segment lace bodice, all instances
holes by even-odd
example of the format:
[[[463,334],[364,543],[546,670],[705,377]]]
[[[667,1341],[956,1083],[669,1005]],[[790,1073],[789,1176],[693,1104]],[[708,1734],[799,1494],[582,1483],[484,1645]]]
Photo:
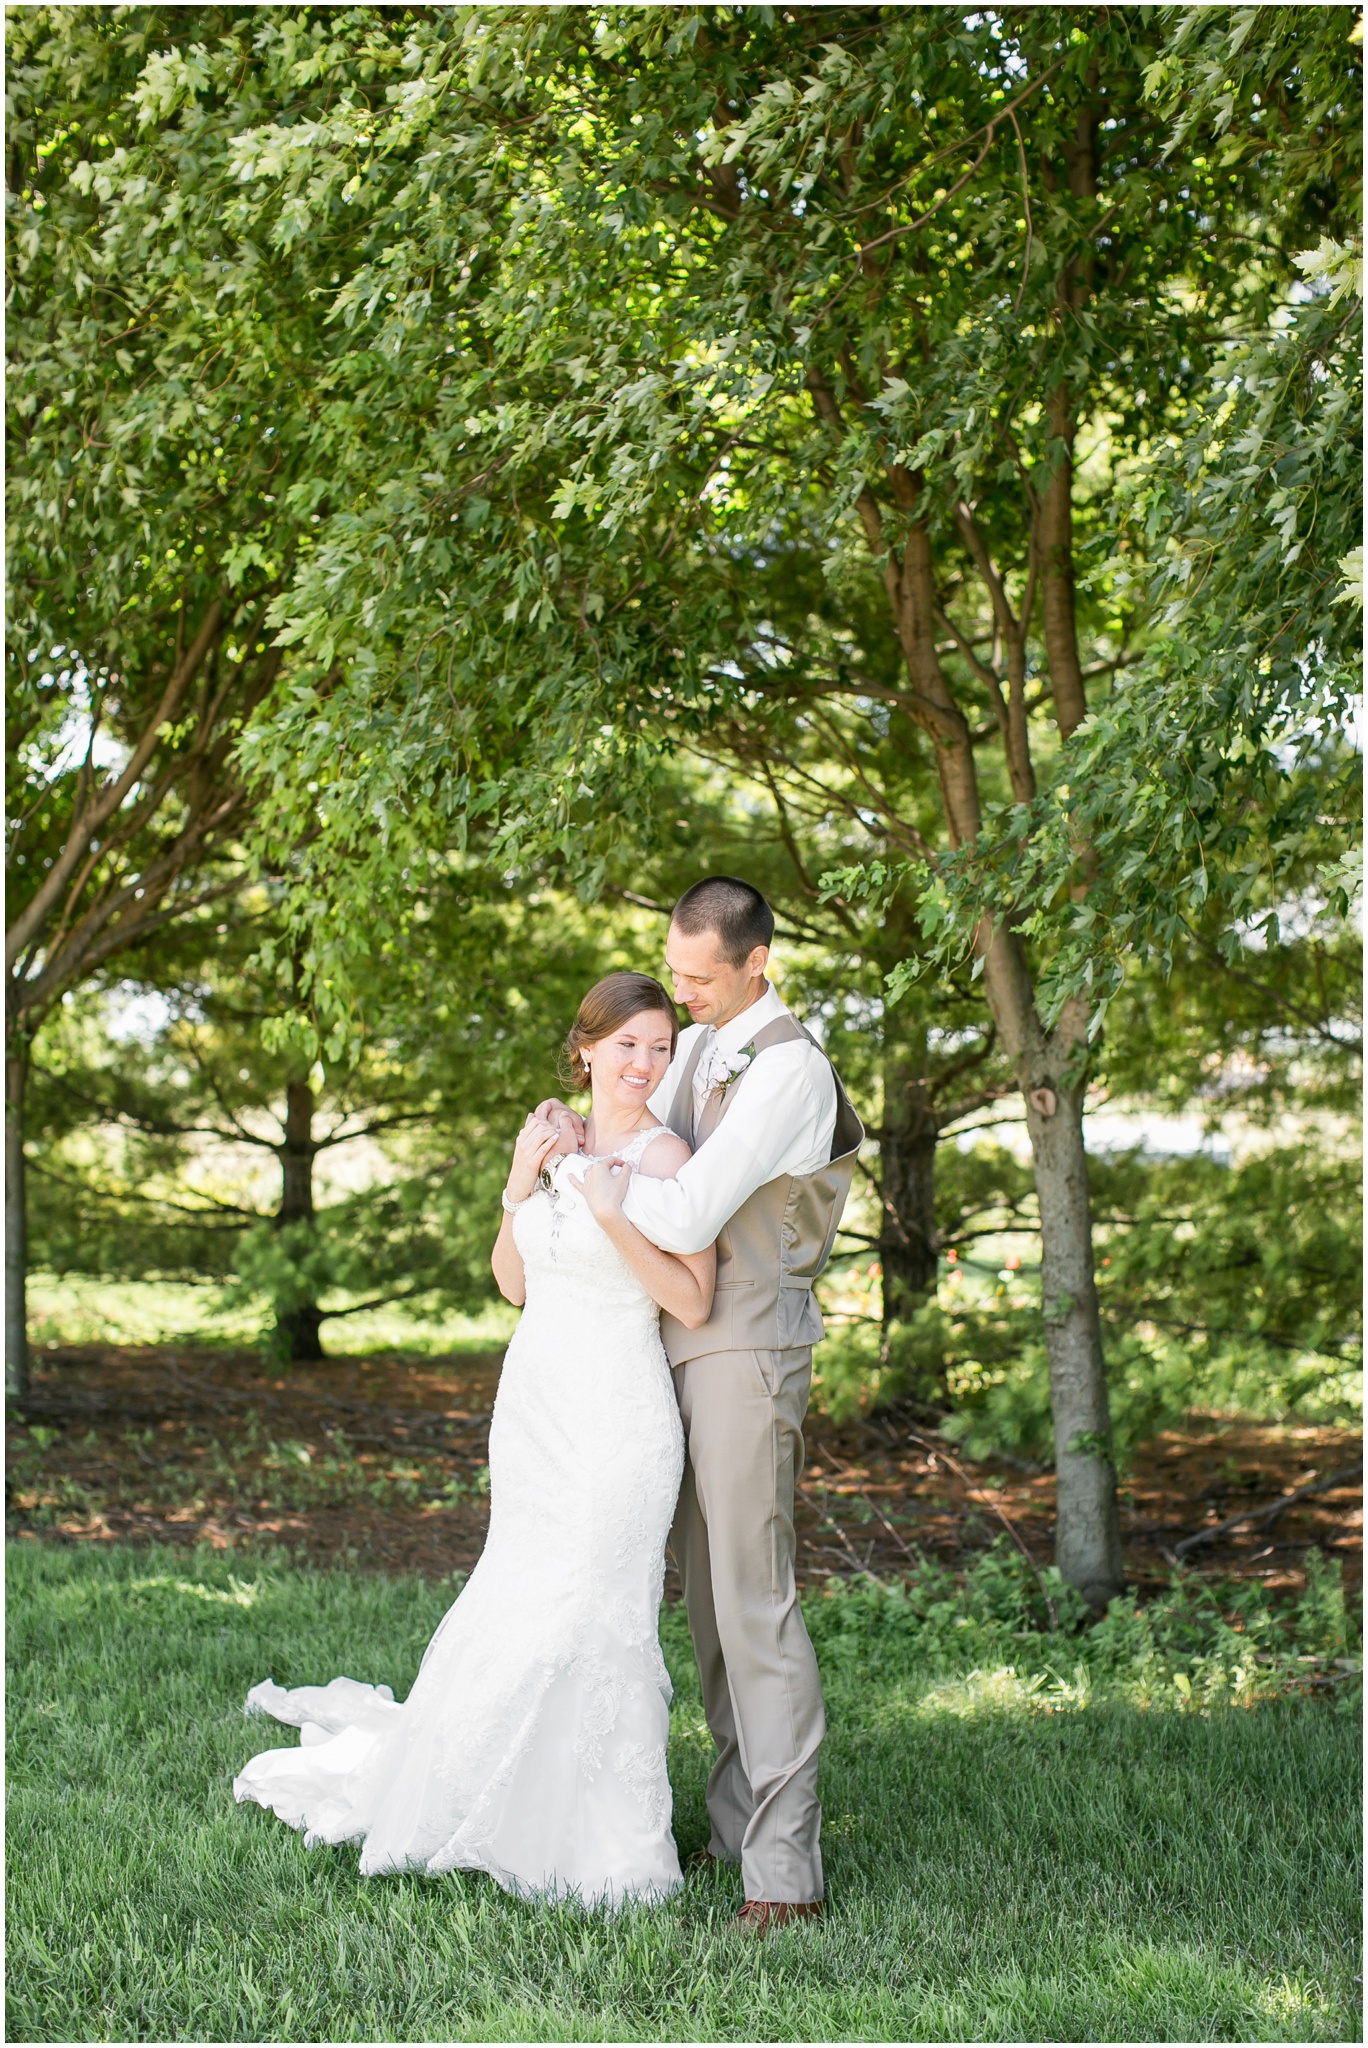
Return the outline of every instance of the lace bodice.
[[[559,1157],[552,1172],[552,1189],[540,1188],[514,1215],[513,1237],[524,1264],[527,1289],[526,1312],[535,1315],[593,1301],[658,1317],[659,1308],[594,1218],[579,1183],[597,1155],[573,1154]],[[654,1124],[636,1135],[629,1144],[611,1155],[635,1167],[666,1127]]]

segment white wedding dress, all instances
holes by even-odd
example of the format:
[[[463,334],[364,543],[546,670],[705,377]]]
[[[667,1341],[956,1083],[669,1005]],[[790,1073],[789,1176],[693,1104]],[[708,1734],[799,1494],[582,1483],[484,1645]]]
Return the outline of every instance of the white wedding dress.
[[[287,1690],[267,1680],[250,1691],[246,1707],[300,1727],[301,1745],[254,1756],[234,1782],[235,1798],[267,1806],[314,1844],[361,1841],[360,1872],[485,1870],[510,1892],[603,1905],[660,1900],[681,1885],[666,1764],[670,1686],[657,1639],[666,1543],[683,1467],[682,1428],[654,1304],[595,1221],[577,1185],[586,1159],[559,1160],[552,1192],[540,1191],[514,1215],[514,1238],[526,1266],[527,1304],[505,1359],[490,1431],[491,1520],[483,1556],[431,1639],[407,1700],[350,1678]],[[619,1155],[635,1163],[660,1129],[654,1127]]]

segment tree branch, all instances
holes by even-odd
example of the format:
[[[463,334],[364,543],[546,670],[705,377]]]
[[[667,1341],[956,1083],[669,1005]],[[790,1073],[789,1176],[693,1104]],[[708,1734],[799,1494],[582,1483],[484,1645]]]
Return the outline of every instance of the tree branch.
[[[1327,1475],[1316,1477],[1264,1507],[1239,1513],[1213,1526],[1196,1531],[1173,1546],[1174,1555],[1179,1557],[1201,1544],[1213,1540],[1237,1527],[1266,1523],[1278,1518],[1297,1501],[1319,1492],[1330,1490],[1352,1479],[1362,1480],[1362,1463],[1342,1468]]]
[[[1026,88],[992,116],[985,127],[975,131],[958,146],[966,147],[981,133],[985,135],[984,145],[979,155],[955,183],[949,188],[917,219],[891,229],[860,247],[851,276],[827,301],[809,323],[810,329],[815,329],[856,281],[873,251],[905,235],[919,230],[968,183],[985,161],[991,149],[996,128],[1019,104],[1042,86],[1067,60],[1062,56]],[[918,165],[909,178],[922,168]]]
[[[6,935],[6,971],[40,931],[95,834],[137,784],[164,727],[170,722],[178,703],[197,672],[219,630],[224,608],[222,599],[212,601],[190,648],[176,665],[159,702],[126,766],[72,822],[63,849],[33,898]]]

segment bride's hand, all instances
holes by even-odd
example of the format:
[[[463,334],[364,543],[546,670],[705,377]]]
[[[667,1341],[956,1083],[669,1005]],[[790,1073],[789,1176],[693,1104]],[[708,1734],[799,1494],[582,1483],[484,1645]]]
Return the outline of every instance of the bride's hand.
[[[537,1104],[533,1113],[537,1118],[559,1126],[565,1133],[565,1139],[560,1149],[568,1153],[576,1152],[582,1149],[584,1138],[585,1126],[583,1117],[557,1098],[545,1098]]]
[[[633,1167],[619,1160],[600,1159],[590,1166],[583,1176],[581,1186],[591,1212],[599,1222],[604,1222],[620,1211],[632,1177]]]
[[[534,1114],[529,1115],[515,1143],[513,1158],[506,1187],[510,1200],[519,1201],[526,1199],[534,1192],[542,1169],[548,1159],[561,1147],[561,1132],[559,1127]]]

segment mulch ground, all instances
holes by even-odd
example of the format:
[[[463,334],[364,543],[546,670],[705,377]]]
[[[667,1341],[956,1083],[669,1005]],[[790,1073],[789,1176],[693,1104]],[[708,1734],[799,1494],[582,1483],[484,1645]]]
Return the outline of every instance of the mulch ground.
[[[7,1433],[7,1530],[21,1539],[84,1542],[169,1540],[228,1548],[274,1542],[300,1557],[439,1577],[474,1565],[487,1527],[487,1436],[502,1355],[338,1358],[282,1372],[253,1352],[89,1345],[47,1351],[36,1360],[31,1395]],[[1121,1493],[1128,1580],[1143,1590],[1166,1581],[1177,1560],[1204,1574],[1254,1578],[1290,1592],[1302,1582],[1304,1557],[1313,1545],[1343,1562],[1347,1586],[1362,1584],[1361,1436],[1343,1429],[1192,1417],[1188,1427],[1162,1434],[1135,1456]],[[919,1553],[959,1566],[1006,1531],[1042,1564],[1052,1556],[1054,1502],[1053,1474],[995,1462],[971,1463],[936,1439],[934,1418],[903,1404],[839,1425],[814,1410],[805,1431],[808,1454],[797,1507],[800,1579],[808,1586],[836,1576],[898,1577]]]

